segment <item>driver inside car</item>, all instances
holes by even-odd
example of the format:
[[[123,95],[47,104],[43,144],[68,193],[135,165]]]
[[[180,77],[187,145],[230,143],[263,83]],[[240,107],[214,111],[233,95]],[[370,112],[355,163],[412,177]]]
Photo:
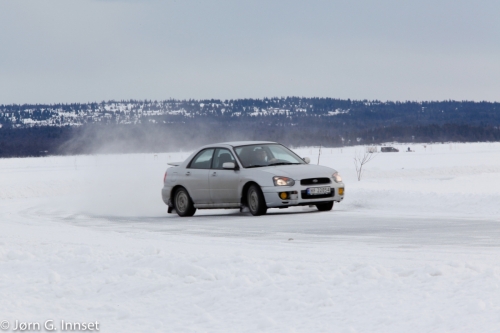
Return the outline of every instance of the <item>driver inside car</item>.
[[[267,165],[271,163],[273,163],[277,161],[278,160],[274,158],[270,158],[265,150],[261,148],[254,151],[253,162],[254,162],[253,165]]]

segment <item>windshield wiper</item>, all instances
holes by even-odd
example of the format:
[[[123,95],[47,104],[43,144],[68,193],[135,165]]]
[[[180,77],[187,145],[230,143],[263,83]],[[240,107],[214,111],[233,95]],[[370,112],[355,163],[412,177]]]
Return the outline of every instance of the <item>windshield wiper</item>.
[[[252,165],[245,168],[252,168],[261,167],[265,167],[269,165]]]
[[[269,164],[269,166],[280,165],[291,165],[300,164],[300,163],[284,162],[276,162],[278,163],[273,163]]]

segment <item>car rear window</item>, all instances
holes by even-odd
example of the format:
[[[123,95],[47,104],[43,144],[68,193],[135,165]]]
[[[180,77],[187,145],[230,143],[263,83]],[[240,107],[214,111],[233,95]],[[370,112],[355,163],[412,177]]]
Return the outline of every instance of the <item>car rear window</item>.
[[[210,169],[213,155],[214,151],[214,149],[205,149],[197,154],[190,163],[189,168],[196,169]]]

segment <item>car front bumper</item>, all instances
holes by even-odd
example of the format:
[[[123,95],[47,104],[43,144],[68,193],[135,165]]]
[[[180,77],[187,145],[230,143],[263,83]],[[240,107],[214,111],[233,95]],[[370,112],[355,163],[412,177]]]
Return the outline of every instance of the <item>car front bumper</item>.
[[[343,200],[345,187],[343,183],[334,183],[332,184],[326,184],[322,186],[305,186],[301,185],[287,186],[280,186],[262,187],[262,191],[265,198],[265,201],[268,208],[282,208],[291,206],[312,205],[331,202],[334,201],[339,202]],[[323,187],[328,185],[331,189],[331,193],[328,195],[307,195],[306,191],[308,188],[319,187]],[[283,192],[289,193],[287,199],[282,199],[279,194]]]

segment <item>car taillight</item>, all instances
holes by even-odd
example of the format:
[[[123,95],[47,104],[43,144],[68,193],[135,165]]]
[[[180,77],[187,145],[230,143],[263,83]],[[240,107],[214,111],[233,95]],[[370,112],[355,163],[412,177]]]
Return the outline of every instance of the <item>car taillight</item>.
[[[167,175],[167,172],[165,172],[163,182],[165,183]]]

